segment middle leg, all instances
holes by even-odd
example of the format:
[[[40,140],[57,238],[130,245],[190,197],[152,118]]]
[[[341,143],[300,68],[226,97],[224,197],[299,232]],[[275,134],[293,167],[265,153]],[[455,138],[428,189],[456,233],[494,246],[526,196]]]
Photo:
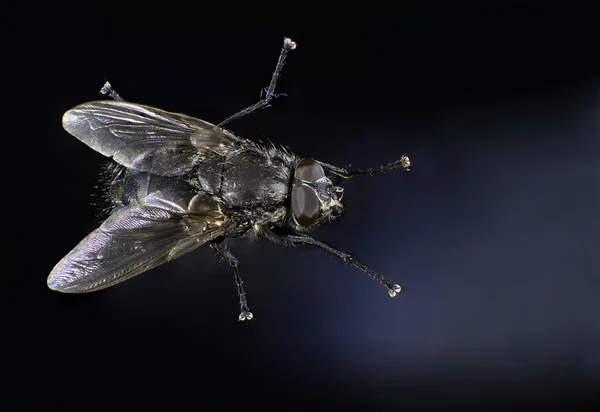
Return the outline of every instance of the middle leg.
[[[223,127],[227,124],[239,119],[261,109],[269,106],[269,104],[273,97],[278,97],[275,94],[275,88],[287,56],[290,51],[296,49],[296,43],[289,38],[285,38],[275,70],[273,74],[269,85],[266,91],[265,97],[258,102],[234,114],[218,124],[219,127]]]

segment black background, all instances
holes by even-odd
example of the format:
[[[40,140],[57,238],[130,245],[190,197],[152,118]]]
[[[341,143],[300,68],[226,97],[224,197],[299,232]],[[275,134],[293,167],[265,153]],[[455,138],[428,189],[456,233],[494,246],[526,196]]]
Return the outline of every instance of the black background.
[[[570,2],[493,2],[483,6],[454,1],[452,6],[430,2],[400,3],[393,9],[280,3],[269,9],[235,5],[119,3],[68,3],[7,9],[3,40],[3,91],[5,180],[3,197],[5,270],[2,285],[3,397],[9,408],[52,407],[63,409],[328,409],[396,410],[463,408],[477,410],[521,406],[589,410],[600,404],[599,240],[600,169],[598,165],[600,69],[597,18],[593,9]],[[99,98],[97,91],[107,78],[125,99],[217,122],[257,100],[262,87],[267,87],[284,35],[299,43],[290,55],[277,91],[288,95],[275,100],[272,107],[231,125],[232,131],[252,139],[270,139],[300,154],[343,166],[370,167],[409,155],[415,168],[410,173],[398,172],[347,182],[344,200],[348,213],[339,221],[314,233],[316,237],[348,252],[404,287],[396,299],[360,272],[316,250],[285,248],[265,242],[231,241],[232,252],[238,257],[255,320],[247,324],[237,323],[237,300],[232,275],[207,247],[108,290],[86,295],[62,295],[46,289],[46,277],[56,262],[97,225],[90,197],[104,158],[62,130],[61,115],[76,104]]]

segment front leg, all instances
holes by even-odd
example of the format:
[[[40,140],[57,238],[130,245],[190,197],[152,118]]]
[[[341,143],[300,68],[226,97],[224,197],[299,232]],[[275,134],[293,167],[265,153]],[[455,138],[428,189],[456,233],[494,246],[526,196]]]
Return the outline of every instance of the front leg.
[[[235,282],[237,287],[240,309],[240,314],[238,318],[239,321],[252,320],[253,316],[252,312],[248,309],[246,294],[243,287],[243,282],[239,273],[238,265],[239,263],[238,259],[234,257],[228,249],[224,240],[216,240],[211,242],[211,246],[220,256],[222,258],[228,262],[233,269]]]
[[[411,163],[409,157],[403,154],[400,159],[381,166],[365,169],[350,170],[326,163],[325,162],[317,161],[323,168],[328,170],[332,173],[337,175],[345,179],[355,178],[361,176],[371,176],[375,174],[381,173],[397,169],[401,167],[406,171],[410,171]]]
[[[264,232],[264,236],[275,243],[279,243],[285,245],[294,245],[292,246],[307,245],[316,246],[344,262],[360,269],[372,278],[386,287],[390,296],[395,297],[401,290],[400,285],[393,283],[381,275],[355,259],[349,254],[334,248],[305,234],[278,234],[272,231],[268,230]]]

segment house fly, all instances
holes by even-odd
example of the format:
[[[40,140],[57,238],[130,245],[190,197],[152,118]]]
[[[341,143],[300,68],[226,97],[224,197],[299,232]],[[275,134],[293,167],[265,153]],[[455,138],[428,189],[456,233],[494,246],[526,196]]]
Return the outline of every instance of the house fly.
[[[232,267],[239,300],[239,321],[252,320],[237,261],[226,245],[227,238],[263,238],[280,244],[314,246],[361,270],[386,287],[390,296],[395,297],[401,288],[347,254],[311,237],[308,232],[322,223],[331,222],[343,213],[342,197],[344,189],[333,184],[333,179],[347,179],[384,172],[399,168],[410,170],[410,159],[404,155],[394,162],[365,170],[350,170],[310,158],[299,157],[284,147],[259,143],[237,136],[224,126],[268,105],[275,95],[275,87],[288,54],[297,44],[285,37],[274,73],[264,96],[259,102],[240,111],[216,125],[196,118],[126,101],[106,82],[100,92],[112,99],[83,103],[66,112],[63,117],[63,125],[67,132],[114,162],[107,189],[112,206],[106,220],[86,237],[53,268],[47,280],[50,289],[66,293],[85,293],[107,288],[187,253],[204,244],[208,244]]]

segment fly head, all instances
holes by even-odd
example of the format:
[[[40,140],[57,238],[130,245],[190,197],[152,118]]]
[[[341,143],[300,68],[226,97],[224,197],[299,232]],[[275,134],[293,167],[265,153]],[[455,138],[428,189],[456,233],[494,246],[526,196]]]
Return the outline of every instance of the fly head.
[[[326,176],[323,167],[313,159],[309,158],[305,158],[300,161],[295,170],[291,194],[291,206],[290,210],[291,218],[291,225],[298,230],[303,231],[323,222],[330,221],[342,215],[344,211],[344,207],[341,201],[344,190],[341,186],[335,186],[330,178]]]

